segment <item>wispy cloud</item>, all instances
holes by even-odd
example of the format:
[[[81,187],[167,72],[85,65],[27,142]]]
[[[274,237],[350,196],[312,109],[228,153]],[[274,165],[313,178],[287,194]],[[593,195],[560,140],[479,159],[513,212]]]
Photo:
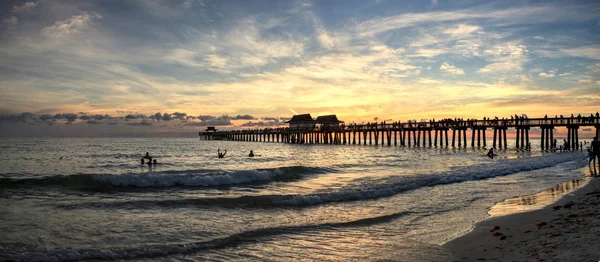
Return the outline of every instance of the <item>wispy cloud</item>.
[[[440,70],[447,73],[454,75],[463,75],[465,74],[463,69],[461,68],[456,67],[452,65],[447,62],[445,62],[440,66]]]

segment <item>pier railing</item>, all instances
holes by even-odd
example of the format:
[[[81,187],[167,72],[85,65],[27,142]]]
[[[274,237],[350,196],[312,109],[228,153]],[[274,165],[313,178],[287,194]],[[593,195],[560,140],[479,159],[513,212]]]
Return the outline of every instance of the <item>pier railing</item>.
[[[493,130],[493,147],[507,147],[506,136],[506,130],[513,127],[516,131],[516,148],[529,148],[529,129],[534,128],[541,128],[541,149],[552,149],[558,146],[554,134],[554,127],[567,127],[568,135],[563,147],[578,149],[579,145],[578,130],[580,126],[596,127],[596,136],[600,136],[600,118],[599,114],[585,117],[553,117],[535,118],[517,117],[498,119],[445,119],[437,121],[379,122],[358,124],[322,125],[315,124],[311,127],[300,127],[292,128],[288,127],[217,131],[213,130],[199,133],[199,137],[209,140],[253,141],[264,142],[277,142],[301,144],[352,144],[361,143],[378,144],[381,137],[381,144],[390,144],[398,145],[398,139],[401,146],[438,146],[438,138],[440,146],[450,146],[448,130],[452,130],[452,148],[458,143],[459,147],[467,147],[467,130],[471,130],[471,146],[475,147],[477,140],[477,146],[486,146],[486,130],[490,128]],[[432,130],[434,134],[434,141],[432,144]],[[413,140],[411,144],[411,133]]]

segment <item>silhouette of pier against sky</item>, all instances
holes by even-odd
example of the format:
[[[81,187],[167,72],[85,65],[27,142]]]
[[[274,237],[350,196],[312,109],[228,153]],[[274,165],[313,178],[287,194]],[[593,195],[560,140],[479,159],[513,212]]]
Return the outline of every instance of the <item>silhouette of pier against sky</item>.
[[[295,116],[289,121],[290,127],[256,129],[220,131],[211,128],[199,133],[200,139],[211,140],[269,142],[299,144],[324,144],[379,145],[415,147],[456,147],[465,148],[469,146],[474,147],[487,147],[486,131],[493,132],[492,148],[507,148],[507,132],[509,128],[515,130],[515,149],[525,149],[529,143],[530,139],[529,131],[533,128],[539,128],[541,132],[541,150],[547,150],[555,146],[555,127],[564,127],[568,130],[566,139],[572,149],[579,149],[579,127],[595,127],[595,136],[600,137],[600,116],[597,112],[595,115],[585,116],[529,118],[521,116],[513,116],[501,119],[445,119],[437,121],[433,120],[417,122],[380,122],[361,124],[345,124],[334,116],[324,116],[325,122],[318,123],[311,118],[309,114]],[[299,119],[299,124],[293,122],[294,118]],[[470,141],[466,140],[468,131],[470,135]]]

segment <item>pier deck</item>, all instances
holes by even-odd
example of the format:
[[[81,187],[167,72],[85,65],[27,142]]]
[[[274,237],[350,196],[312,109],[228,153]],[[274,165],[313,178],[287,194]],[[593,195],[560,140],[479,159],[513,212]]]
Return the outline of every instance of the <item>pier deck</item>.
[[[416,122],[405,122],[354,124],[324,127],[316,125],[310,128],[273,128],[238,130],[218,131],[211,129],[199,133],[200,139],[212,140],[249,141],[300,144],[360,144],[397,146],[462,147],[468,147],[467,133],[470,129],[471,135],[470,147],[487,147],[486,130],[493,131],[492,148],[507,148],[507,130],[511,128],[516,130],[516,149],[526,148],[530,141],[529,130],[534,127],[541,129],[541,146],[542,150],[555,148],[554,131],[556,127],[566,127],[568,131],[567,140],[570,149],[580,149],[578,131],[580,127],[595,127],[595,135],[600,138],[600,117],[596,115],[587,117],[551,118],[525,118],[503,119],[469,120],[453,120],[449,119],[438,121]],[[449,131],[453,134],[449,138]]]

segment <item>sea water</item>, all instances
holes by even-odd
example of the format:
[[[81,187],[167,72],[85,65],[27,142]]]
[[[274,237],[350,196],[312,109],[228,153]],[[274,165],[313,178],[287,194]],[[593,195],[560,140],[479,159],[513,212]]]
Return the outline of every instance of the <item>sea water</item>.
[[[489,159],[484,148],[477,149],[379,146],[371,145],[297,145],[273,143],[217,141],[200,141],[196,139],[112,139],[42,139],[0,140],[0,260],[45,261],[109,260],[196,261],[264,260],[275,261],[302,260],[360,260],[441,261],[450,256],[439,244],[468,232],[475,223],[488,217],[490,208],[496,203],[513,197],[534,194],[556,186],[562,182],[584,177],[582,169],[587,163],[585,152],[542,152],[534,140],[531,153],[512,149],[496,150],[498,157]],[[159,164],[148,166],[139,162],[147,151]],[[217,159],[217,149],[228,150],[225,158]],[[247,157],[251,149],[257,156]]]

